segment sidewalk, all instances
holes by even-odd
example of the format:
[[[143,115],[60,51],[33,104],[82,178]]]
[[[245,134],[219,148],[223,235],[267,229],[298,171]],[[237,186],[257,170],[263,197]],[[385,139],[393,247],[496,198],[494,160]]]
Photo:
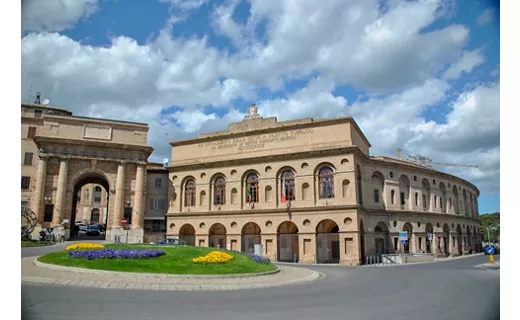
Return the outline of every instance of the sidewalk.
[[[490,263],[491,262],[485,263],[477,266],[475,267],[489,269],[496,271],[500,271],[500,261],[496,261],[498,262]]]
[[[318,279],[324,275],[304,268],[284,266],[279,266],[280,272],[266,275],[239,277],[226,277],[183,275],[143,274],[116,272],[74,268],[43,264],[39,262],[35,263],[35,257],[22,258],[22,283],[31,283],[61,285],[100,288],[114,288],[132,290],[194,291],[222,291],[261,288],[307,283]]]

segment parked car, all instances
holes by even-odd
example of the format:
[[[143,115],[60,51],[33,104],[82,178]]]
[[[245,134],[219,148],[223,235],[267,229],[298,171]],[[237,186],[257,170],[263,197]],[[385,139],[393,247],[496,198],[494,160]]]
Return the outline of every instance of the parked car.
[[[186,245],[185,241],[180,239],[162,239],[150,243],[150,244],[157,245]]]
[[[99,227],[100,231],[101,232],[105,232],[106,230],[106,224],[102,223],[98,223],[97,226]]]
[[[497,255],[501,253],[500,252],[499,247],[498,247],[494,245],[487,245],[484,247],[484,251],[485,255],[489,255],[487,251],[487,248],[491,246],[492,248],[493,246],[495,253],[493,254]]]
[[[77,224],[78,227],[80,232],[84,232],[87,231],[88,226],[87,225],[83,223],[81,223]]]
[[[87,237],[88,235],[99,236],[100,234],[100,230],[98,226],[94,224],[90,225],[89,225],[86,231]]]

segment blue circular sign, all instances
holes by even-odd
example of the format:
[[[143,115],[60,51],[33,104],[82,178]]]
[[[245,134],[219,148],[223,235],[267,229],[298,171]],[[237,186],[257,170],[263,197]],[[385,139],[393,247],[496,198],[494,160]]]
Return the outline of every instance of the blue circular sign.
[[[492,255],[495,252],[494,247],[490,246],[488,246],[486,250],[488,254]]]

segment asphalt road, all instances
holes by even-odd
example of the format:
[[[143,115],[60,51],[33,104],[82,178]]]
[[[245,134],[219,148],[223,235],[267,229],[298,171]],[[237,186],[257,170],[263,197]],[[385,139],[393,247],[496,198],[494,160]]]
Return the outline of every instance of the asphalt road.
[[[259,319],[337,319],[376,320],[380,319],[463,320],[492,320],[500,318],[499,272],[474,267],[489,260],[487,256],[478,256],[446,262],[392,267],[341,267],[337,266],[307,267],[325,274],[325,278],[309,284],[273,288],[220,292],[170,292],[83,288],[62,286],[22,285],[22,320],[42,319],[87,319],[91,320],[148,319],[222,319],[230,320]]]

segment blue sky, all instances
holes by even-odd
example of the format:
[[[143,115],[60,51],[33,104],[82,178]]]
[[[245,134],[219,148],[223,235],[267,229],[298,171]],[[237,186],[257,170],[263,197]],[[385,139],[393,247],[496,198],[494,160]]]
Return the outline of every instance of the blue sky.
[[[499,1],[434,0],[428,1],[301,1],[298,6],[277,1],[133,0],[80,0],[66,6],[58,0],[22,5],[22,100],[27,102],[30,84],[57,105],[72,110],[75,114],[150,122],[150,142],[156,149],[153,160],[169,157],[168,141],[195,136],[205,131],[224,129],[229,122],[240,121],[249,103],[256,103],[263,116],[276,116],[282,120],[309,116],[318,117],[353,116],[372,143],[372,155],[394,155],[397,147],[441,161],[479,165],[479,169],[440,166],[435,168],[466,178],[480,188],[480,213],[500,210],[499,69]]]

